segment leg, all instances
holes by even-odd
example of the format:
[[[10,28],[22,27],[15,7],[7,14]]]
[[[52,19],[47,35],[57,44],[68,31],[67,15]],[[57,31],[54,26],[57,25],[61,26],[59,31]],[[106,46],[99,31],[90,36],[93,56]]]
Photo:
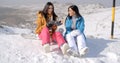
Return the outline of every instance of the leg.
[[[81,34],[79,30],[73,30],[73,31],[66,35],[66,39],[69,45],[70,49],[66,51],[71,55],[74,56],[78,56],[78,49],[76,37]]]
[[[64,38],[60,32],[55,32],[52,37],[57,43],[59,47],[59,49],[60,47],[63,54],[67,54],[67,51],[69,48],[68,44],[65,42]]]
[[[49,52],[50,52],[50,44],[49,46],[50,40],[50,36],[49,31],[47,27],[44,27],[41,32],[39,36],[39,37],[42,41],[42,44],[46,53]]]
[[[74,36],[70,35],[72,34],[70,33],[66,35],[66,39],[68,43],[69,47],[76,51],[78,50],[77,47],[76,42]]]
[[[70,35],[72,34],[70,33],[66,35],[66,39],[70,48],[70,49],[67,50],[67,52],[68,54],[76,57],[77,55],[78,57],[78,50],[76,42],[74,36]]]
[[[83,34],[81,34],[77,36],[77,42],[78,48],[79,50],[85,47],[86,47],[86,42],[85,38]]]
[[[56,32],[52,35],[52,39],[56,41],[59,47],[63,44],[65,43],[65,41],[61,33],[60,32]]]
[[[86,46],[86,42],[85,38],[83,34],[81,34],[77,36],[77,43],[80,56],[83,55],[85,55],[87,53],[88,47]]]
[[[49,31],[47,27],[44,27],[39,35],[39,37],[42,41],[42,45],[49,43],[50,43],[50,35]]]

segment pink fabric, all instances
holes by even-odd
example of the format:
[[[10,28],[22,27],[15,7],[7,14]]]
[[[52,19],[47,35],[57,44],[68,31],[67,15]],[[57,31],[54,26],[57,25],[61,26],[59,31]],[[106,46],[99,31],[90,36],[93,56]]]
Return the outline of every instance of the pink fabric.
[[[39,37],[42,41],[42,45],[47,44],[51,43],[50,42],[50,36],[49,29],[46,27],[44,27],[39,35]],[[59,47],[63,44],[65,43],[65,41],[61,33],[59,32],[54,32],[52,36],[52,40],[56,41]]]
[[[42,41],[42,45],[49,43],[50,43],[50,35],[49,31],[47,27],[44,27],[39,35],[38,34],[39,37]]]

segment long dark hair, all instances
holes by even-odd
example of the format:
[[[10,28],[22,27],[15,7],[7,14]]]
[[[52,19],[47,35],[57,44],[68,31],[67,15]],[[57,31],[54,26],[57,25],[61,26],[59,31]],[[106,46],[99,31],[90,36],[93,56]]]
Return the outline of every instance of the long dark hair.
[[[57,17],[57,16],[54,11],[54,6],[51,2],[47,2],[47,3],[44,8],[43,11],[44,16],[47,22],[48,20],[48,11],[50,4],[53,8],[53,12],[52,10],[53,17],[53,20],[56,21]]]
[[[78,7],[75,5],[70,5],[72,6],[68,7],[68,11],[70,7],[76,14],[77,18],[80,17],[82,17],[80,13],[79,14],[79,10]],[[68,14],[67,18],[68,17],[71,19],[73,17]]]

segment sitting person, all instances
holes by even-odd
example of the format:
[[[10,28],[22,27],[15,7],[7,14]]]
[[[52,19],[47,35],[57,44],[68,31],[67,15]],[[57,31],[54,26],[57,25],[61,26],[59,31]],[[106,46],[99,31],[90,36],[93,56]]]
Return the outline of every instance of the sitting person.
[[[87,53],[88,49],[88,47],[86,45],[86,39],[84,33],[84,29],[85,25],[84,24],[84,20],[82,16],[80,15],[78,7],[75,5],[73,5],[69,7],[68,10],[68,16],[66,17],[65,24],[66,31],[65,35],[66,41],[67,41],[70,48],[67,52],[71,54],[72,55],[77,56],[75,55],[79,56],[77,55],[81,56],[85,55]]]
[[[37,27],[35,31],[37,35],[38,33],[38,37],[42,40],[42,44],[44,48],[45,52],[50,52],[50,41],[51,43],[50,38],[52,38],[52,41],[56,41],[63,54],[67,54],[67,49],[68,51],[69,47],[65,40],[64,39],[64,38],[60,32],[56,32],[55,30],[57,29],[57,25],[60,25],[62,23],[58,24],[56,24],[60,22],[56,22],[57,20],[57,16],[54,11],[54,5],[50,2],[48,2],[45,6],[43,10],[44,11],[39,11],[38,13],[37,22],[36,20]]]

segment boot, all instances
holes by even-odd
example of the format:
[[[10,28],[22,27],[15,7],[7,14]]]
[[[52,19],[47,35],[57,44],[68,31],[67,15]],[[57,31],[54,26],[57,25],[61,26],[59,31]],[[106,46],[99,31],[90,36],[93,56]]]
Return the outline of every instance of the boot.
[[[79,56],[78,52],[70,48],[70,49],[67,50],[68,55],[71,56],[78,57]]]
[[[62,52],[64,55],[67,54],[67,49],[68,51],[69,47],[67,43],[65,43],[60,47]]]
[[[85,55],[87,52],[88,54],[88,47],[85,47],[81,49],[79,53],[80,53],[80,57],[86,56]]]
[[[50,45],[48,44],[47,44],[43,45],[43,46],[46,53],[50,52]]]

